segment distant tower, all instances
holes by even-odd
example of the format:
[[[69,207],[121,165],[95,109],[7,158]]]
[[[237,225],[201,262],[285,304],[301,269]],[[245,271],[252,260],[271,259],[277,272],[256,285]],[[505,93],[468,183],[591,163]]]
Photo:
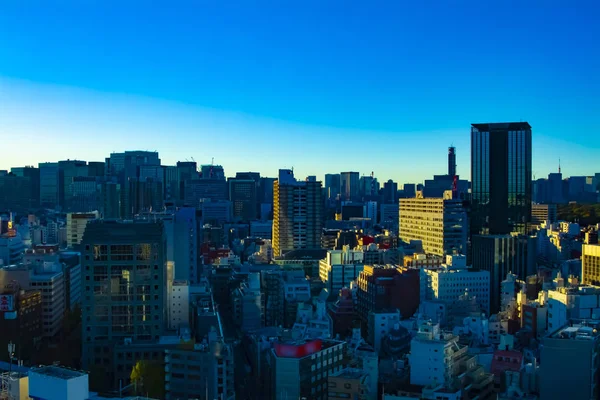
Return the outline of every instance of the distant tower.
[[[456,174],[456,155],[455,148],[456,147],[452,146],[448,148],[448,175],[451,176],[455,176]]]

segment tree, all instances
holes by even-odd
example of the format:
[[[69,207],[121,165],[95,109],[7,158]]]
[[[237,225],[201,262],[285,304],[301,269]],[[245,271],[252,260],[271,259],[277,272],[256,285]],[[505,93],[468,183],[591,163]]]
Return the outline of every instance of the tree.
[[[165,377],[164,366],[160,363],[143,360],[139,360],[134,366],[130,375],[130,379],[132,383],[135,383],[136,391],[136,395],[145,396],[160,399],[165,397]]]

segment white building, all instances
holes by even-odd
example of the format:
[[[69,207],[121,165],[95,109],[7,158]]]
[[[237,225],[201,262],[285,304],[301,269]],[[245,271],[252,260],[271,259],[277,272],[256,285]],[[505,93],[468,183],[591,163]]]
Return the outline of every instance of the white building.
[[[190,287],[188,281],[176,280],[170,285],[169,302],[169,329],[175,330],[184,327],[190,327]]]
[[[349,287],[350,283],[355,280],[364,269],[364,252],[361,250],[353,250],[344,245],[343,250],[329,250],[325,259],[319,261],[319,276],[322,282],[324,282],[330,294],[336,294],[344,287]]]
[[[450,379],[454,374],[454,361],[462,355],[467,353],[468,347],[459,347],[458,340],[458,336],[440,331],[439,325],[435,325],[429,322],[424,322],[419,326],[419,330],[416,336],[411,342],[411,352],[408,357],[410,366],[410,384],[415,385],[426,386],[431,385],[435,386],[448,384]]]
[[[381,349],[381,343],[383,338],[387,336],[390,332],[400,320],[400,312],[396,309],[392,310],[377,312],[370,312],[369,316],[368,326],[369,342],[378,354]]]
[[[71,248],[76,245],[80,244],[88,222],[91,220],[98,219],[100,214],[96,211],[88,213],[67,213],[66,223],[67,225],[67,246]]]
[[[600,287],[587,285],[569,287],[559,286],[552,290],[548,290],[548,297],[547,301],[548,309],[548,333],[552,334],[566,325],[571,319],[580,320],[595,320],[600,319]]]
[[[46,366],[32,369],[29,373],[29,396],[34,399],[55,400],[86,400],[90,398],[89,390],[88,377],[86,373],[69,369],[53,366]]]
[[[468,292],[468,295],[475,297],[480,307],[484,312],[489,313],[490,307],[490,276],[489,271],[473,270],[467,268],[463,268],[463,257],[457,258],[458,263],[454,261],[437,268],[427,269],[421,269],[420,292],[421,290],[421,301],[430,300],[440,300],[450,304],[457,302],[460,296]]]

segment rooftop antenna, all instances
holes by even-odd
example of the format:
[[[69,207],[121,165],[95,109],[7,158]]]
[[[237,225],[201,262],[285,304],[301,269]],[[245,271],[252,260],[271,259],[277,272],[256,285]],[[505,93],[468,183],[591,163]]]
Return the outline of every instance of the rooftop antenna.
[[[559,175],[561,172],[560,158],[559,157],[558,170]]]

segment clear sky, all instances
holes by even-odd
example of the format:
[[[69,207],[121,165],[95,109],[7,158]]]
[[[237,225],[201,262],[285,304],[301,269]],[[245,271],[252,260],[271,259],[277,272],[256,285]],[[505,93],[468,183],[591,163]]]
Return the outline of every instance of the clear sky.
[[[137,149],[159,151],[164,165],[193,157],[199,163],[222,163],[228,176],[245,169],[275,177],[278,168],[294,167],[299,177],[350,170],[405,182],[416,182],[446,172],[446,147],[453,143],[457,148],[458,173],[469,178],[471,122],[529,121],[534,130],[534,173],[538,178],[556,170],[559,157],[564,175],[587,175],[600,171],[600,5],[598,1],[421,0],[417,1],[221,1],[180,1],[160,2],[92,0],[28,1],[2,0],[0,8],[0,169],[62,159],[103,160],[110,152]]]

